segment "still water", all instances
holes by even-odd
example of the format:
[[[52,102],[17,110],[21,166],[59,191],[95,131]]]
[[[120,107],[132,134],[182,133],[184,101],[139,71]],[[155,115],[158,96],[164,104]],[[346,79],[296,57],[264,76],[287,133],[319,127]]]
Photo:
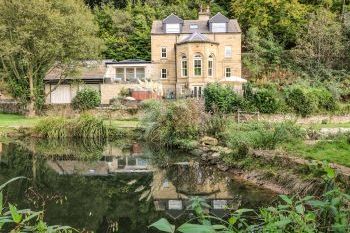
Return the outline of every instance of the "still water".
[[[190,198],[194,196],[202,196],[211,207],[210,212],[219,217],[223,217],[228,214],[228,209],[245,208],[256,208],[270,204],[275,198],[275,194],[263,189],[234,180],[213,168],[204,167],[188,155],[177,151],[161,151],[152,149],[136,142],[120,142],[105,144],[86,142],[31,140],[14,143],[0,144],[0,184],[14,177],[25,176],[29,180],[21,180],[11,184],[6,191],[6,196],[10,202],[16,203],[19,208],[30,208],[34,210],[45,210],[45,220],[51,225],[68,225],[74,227],[82,232],[116,232],[129,233],[154,232],[146,227],[163,216],[171,222],[177,224],[189,217],[190,212],[186,210]]]

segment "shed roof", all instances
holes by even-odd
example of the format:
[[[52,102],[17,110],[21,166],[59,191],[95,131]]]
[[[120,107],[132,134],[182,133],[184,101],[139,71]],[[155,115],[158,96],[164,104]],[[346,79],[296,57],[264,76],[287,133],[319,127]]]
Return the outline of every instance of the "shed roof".
[[[106,72],[106,68],[105,64],[111,60],[98,61],[94,60],[90,60],[88,61],[83,61],[75,74],[72,74],[65,78],[67,80],[79,79],[84,80],[95,80],[99,79],[103,80]],[[58,68],[54,69],[45,76],[44,81],[50,81],[59,80],[62,70]]]

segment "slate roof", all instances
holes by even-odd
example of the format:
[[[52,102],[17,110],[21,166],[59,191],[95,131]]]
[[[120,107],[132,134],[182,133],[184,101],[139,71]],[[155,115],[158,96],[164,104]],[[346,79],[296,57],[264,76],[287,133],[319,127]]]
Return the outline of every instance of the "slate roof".
[[[206,20],[184,20],[181,32],[183,34],[191,34],[196,31],[203,34],[207,34],[211,33],[208,26],[208,21]],[[236,19],[232,19],[228,21],[227,33],[241,33],[241,30],[239,25]],[[163,25],[163,21],[159,20],[153,22],[151,34],[166,34],[162,27]],[[196,24],[198,25],[198,29],[191,29],[189,25]],[[213,20],[217,20],[221,18],[217,18]]]
[[[170,15],[162,21],[163,23],[168,24],[181,24],[185,21],[176,15],[172,13],[171,15]]]
[[[74,75],[69,76],[64,79],[69,80],[78,79],[87,80],[95,80],[99,79],[103,80],[106,72],[106,66],[105,64],[111,60],[98,61],[92,60],[90,61],[86,61],[82,62],[82,65],[78,68],[78,72]],[[44,81],[48,81],[59,80],[60,69],[55,69],[48,73],[44,79]]]
[[[209,22],[212,23],[228,23],[230,20],[222,14],[220,12],[216,14],[216,15],[209,19]]]
[[[116,61],[106,62],[107,66],[109,64],[148,64],[152,62],[150,61],[148,61],[140,59],[126,59],[128,60]]]
[[[197,42],[202,43],[214,43],[218,44],[218,43],[213,41],[209,39],[204,35],[196,31],[194,32],[190,35],[178,43],[178,44],[191,43],[199,43]]]

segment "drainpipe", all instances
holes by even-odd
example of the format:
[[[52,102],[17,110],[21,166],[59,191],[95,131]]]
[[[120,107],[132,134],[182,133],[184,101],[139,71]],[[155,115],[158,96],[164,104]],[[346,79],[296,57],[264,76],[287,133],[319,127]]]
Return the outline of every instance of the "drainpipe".
[[[177,85],[178,81],[177,72],[177,49],[178,35],[176,35],[175,40],[176,38],[176,42],[174,47],[175,53],[175,76],[176,80],[175,89],[175,99],[177,99]]]

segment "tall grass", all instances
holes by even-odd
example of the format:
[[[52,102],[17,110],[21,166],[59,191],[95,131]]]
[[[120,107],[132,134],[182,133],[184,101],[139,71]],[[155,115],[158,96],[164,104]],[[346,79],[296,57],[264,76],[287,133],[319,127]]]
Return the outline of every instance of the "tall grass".
[[[78,138],[96,139],[101,140],[107,138],[108,134],[108,129],[104,124],[102,120],[90,115],[83,115],[79,117],[74,119],[67,119],[60,117],[49,117],[38,122],[34,129],[34,132],[37,136],[50,139]]]

